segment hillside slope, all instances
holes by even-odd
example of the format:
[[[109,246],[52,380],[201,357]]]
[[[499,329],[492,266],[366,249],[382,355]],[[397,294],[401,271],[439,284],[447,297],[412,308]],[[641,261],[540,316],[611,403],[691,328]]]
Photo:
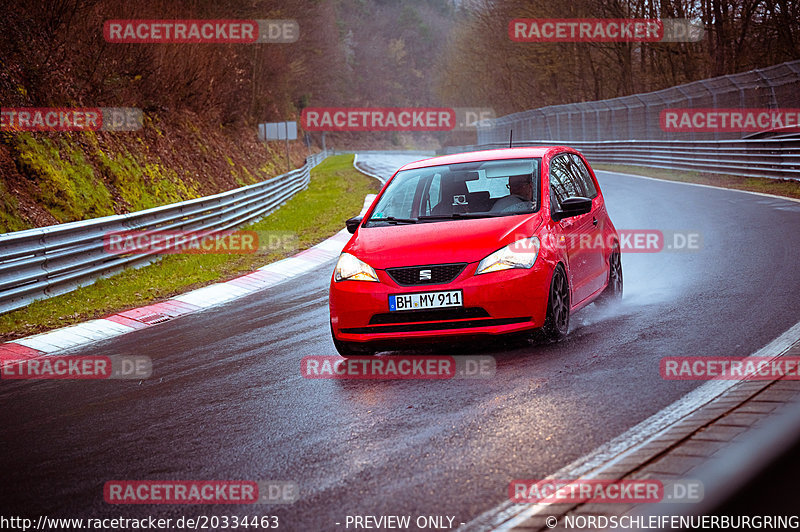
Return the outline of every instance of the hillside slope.
[[[137,132],[109,132],[47,133],[3,132],[0,144],[0,233],[114,214],[126,213],[215,193],[264,180],[286,172],[285,144],[259,142],[254,129],[241,126],[226,129],[205,124],[198,116],[185,112],[165,119],[146,118],[145,128]],[[300,142],[291,142],[290,151],[293,168],[302,165],[308,150]]]

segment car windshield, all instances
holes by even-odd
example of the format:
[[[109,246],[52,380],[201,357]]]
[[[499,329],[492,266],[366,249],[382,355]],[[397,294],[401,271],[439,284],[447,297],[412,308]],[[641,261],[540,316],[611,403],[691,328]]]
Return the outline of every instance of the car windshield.
[[[366,226],[429,222],[447,220],[502,216],[530,213],[538,211],[539,195],[538,191],[540,159],[510,159],[452,164],[400,171],[393,179],[380,198]]]

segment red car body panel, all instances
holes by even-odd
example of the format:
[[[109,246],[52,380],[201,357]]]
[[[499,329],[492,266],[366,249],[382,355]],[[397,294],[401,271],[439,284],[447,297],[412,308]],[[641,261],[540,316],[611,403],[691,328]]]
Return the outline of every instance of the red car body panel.
[[[489,253],[521,238],[532,235],[541,223],[541,212],[534,214],[482,219],[444,221],[433,224],[423,224],[400,226],[374,227],[364,230],[357,239],[353,238],[343,251],[353,254],[376,269],[419,265],[420,257],[425,257],[425,264],[433,264],[463,262],[480,262],[487,254],[487,245],[494,248]],[[454,232],[460,235],[469,235],[469,238],[448,239],[442,237]],[[413,249],[413,253],[399,253],[398,250]]]
[[[606,212],[603,196],[593,171],[578,151],[562,146],[551,147],[499,149],[444,156],[410,163],[397,171],[449,164],[506,159],[540,158],[540,204],[537,212],[502,217],[454,220],[365,228],[361,223],[343,250],[374,267],[380,282],[331,280],[329,300],[332,332],[338,341],[366,344],[394,344],[512,333],[539,328],[544,324],[551,279],[556,265],[562,264],[567,272],[571,296],[570,307],[574,311],[592,302],[608,284],[611,246],[570,245],[570,242],[618,242],[617,233]],[[597,190],[590,213],[556,221],[551,216],[549,181],[549,161],[560,152],[579,155],[588,168]],[[390,294],[405,294],[441,290],[462,290],[464,308],[481,308],[489,315],[456,317],[443,320],[431,319],[422,313],[410,321],[390,323],[374,322],[377,315],[390,316],[388,298]],[[534,266],[529,269],[512,269],[474,275],[479,262],[489,254],[517,240],[536,235],[542,244]],[[450,283],[403,286],[396,283],[386,272],[386,268],[445,264],[467,263],[466,268]],[[364,216],[368,220],[390,180],[389,179]]]

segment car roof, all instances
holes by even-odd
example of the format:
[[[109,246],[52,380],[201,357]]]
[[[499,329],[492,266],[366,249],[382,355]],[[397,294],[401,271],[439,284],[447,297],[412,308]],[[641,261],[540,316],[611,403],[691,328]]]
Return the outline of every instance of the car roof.
[[[564,146],[540,146],[535,147],[507,148],[475,151],[435,157],[409,163],[401,167],[400,170],[423,168],[433,166],[461,163],[482,161],[525,158],[541,158],[549,151],[560,151],[568,148]]]

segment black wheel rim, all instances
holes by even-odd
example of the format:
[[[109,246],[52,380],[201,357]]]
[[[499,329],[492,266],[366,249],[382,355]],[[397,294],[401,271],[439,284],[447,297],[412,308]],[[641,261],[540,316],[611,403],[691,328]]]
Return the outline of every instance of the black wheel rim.
[[[561,332],[566,332],[569,321],[569,297],[568,288],[565,277],[561,270],[557,270],[555,274],[551,288],[552,314],[554,326]]]
[[[623,287],[623,280],[620,256],[618,252],[614,252],[611,257],[610,277],[610,282],[614,295],[621,295]]]

